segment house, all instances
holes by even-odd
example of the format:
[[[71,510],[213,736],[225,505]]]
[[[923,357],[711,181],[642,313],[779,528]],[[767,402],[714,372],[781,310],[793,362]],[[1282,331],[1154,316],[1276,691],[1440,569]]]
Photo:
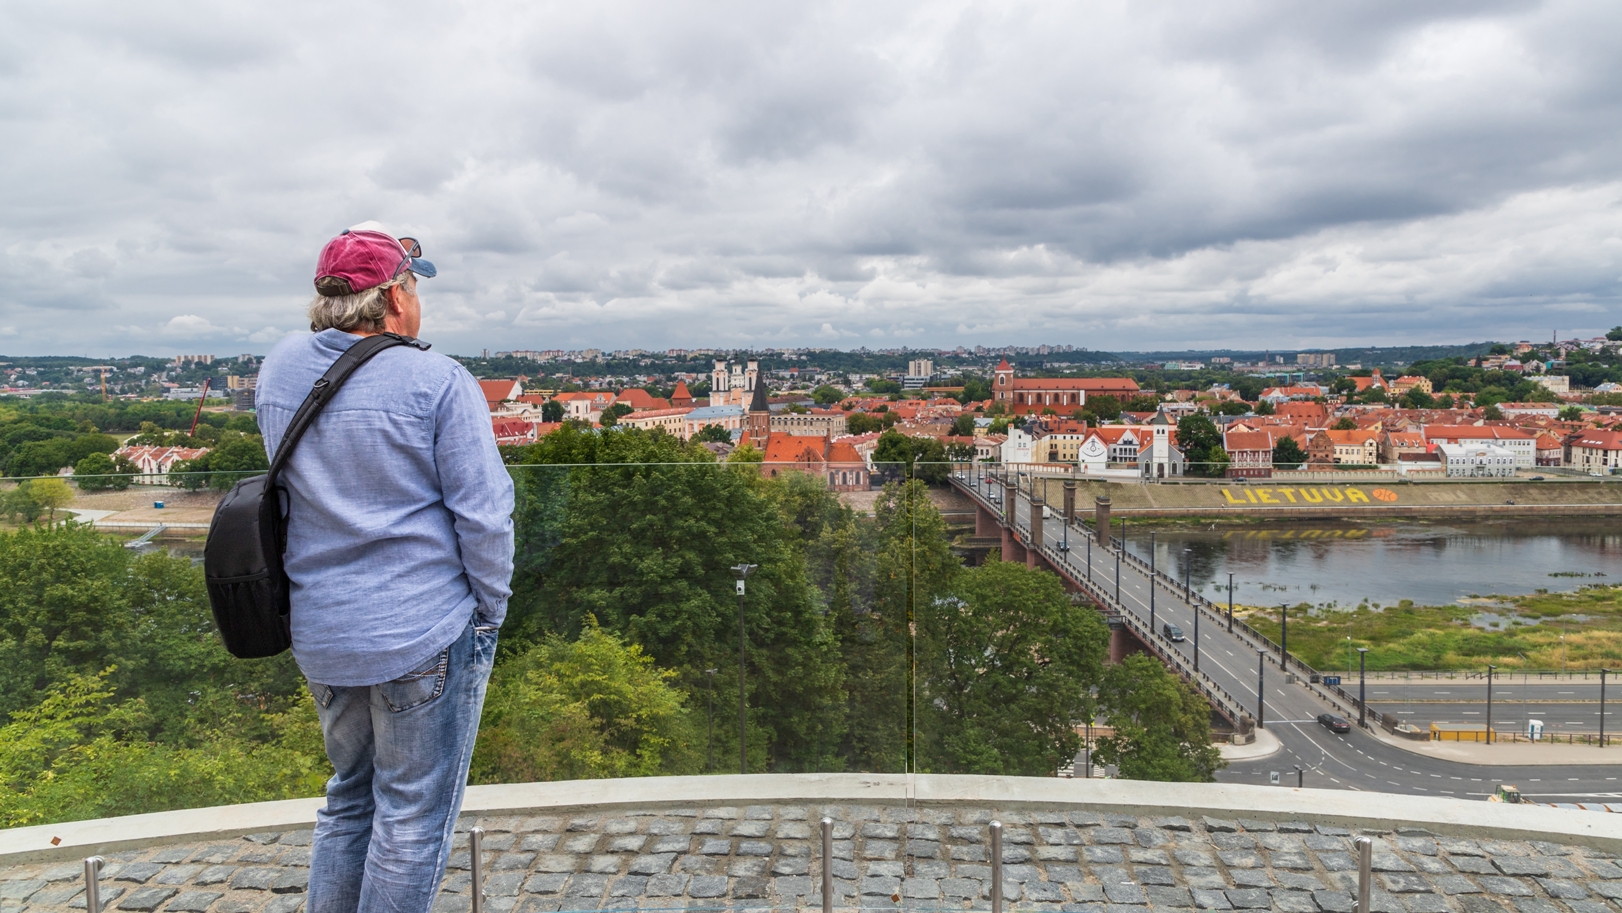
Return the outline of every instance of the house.
[[[1383,391],[1390,391],[1387,383],[1381,374],[1380,370],[1376,367],[1369,376],[1355,376],[1350,378],[1355,385],[1355,393],[1363,393],[1372,388],[1377,388]]]
[[[1590,430],[1575,436],[1570,440],[1571,458],[1568,464],[1574,468],[1592,473],[1612,473],[1622,464],[1622,432]]]
[[[1292,424],[1298,423],[1312,429],[1323,428],[1329,424],[1330,414],[1327,404],[1313,402],[1286,402],[1276,406],[1275,415],[1279,420],[1289,420]]]
[[[671,405],[668,400],[654,397],[644,389],[638,388],[627,388],[616,395],[611,405],[627,405],[634,411],[646,411],[670,409]]]
[[[865,491],[871,487],[868,462],[852,443],[843,440],[835,441],[829,436],[797,435],[770,431],[771,416],[763,383],[755,388],[745,419],[744,431],[739,440],[739,446],[746,444],[760,449],[764,456],[760,470],[768,477],[775,477],[785,471],[800,471],[823,478],[833,491]]]
[[[1412,431],[1387,431],[1381,434],[1378,450],[1378,460],[1382,463],[1396,463],[1414,455],[1426,453],[1430,449],[1423,433]]]
[[[661,429],[667,433],[685,440],[689,414],[696,410],[690,407],[678,408],[652,409],[632,413],[621,417],[618,422],[620,426],[639,428],[646,430]]]
[[[1431,380],[1427,377],[1420,375],[1403,375],[1391,382],[1388,391],[1394,396],[1399,396],[1411,390],[1417,389],[1428,395],[1433,394],[1434,390]]]
[[[1076,463],[1080,449],[1089,436],[1083,423],[1068,423],[1077,427],[1051,431],[1034,423],[1024,427],[1010,426],[1008,436],[1002,447],[1001,461],[1005,463]]]
[[[678,380],[670,398],[670,404],[672,408],[684,408],[694,406],[694,400],[684,381]]]
[[[1559,467],[1564,465],[1565,448],[1559,436],[1545,432],[1539,434],[1536,439],[1536,465],[1540,467]]]
[[[492,418],[492,429],[498,446],[521,446],[534,443],[539,439],[536,424],[519,419],[503,418]]]
[[[1308,401],[1324,396],[1326,391],[1322,387],[1315,385],[1297,385],[1265,388],[1261,393],[1258,399],[1270,402],[1276,406],[1290,401]]]
[[[691,438],[708,425],[717,425],[730,432],[734,432],[734,436],[742,430],[745,412],[743,407],[730,405],[700,407],[691,410],[685,414],[683,432],[678,436],[685,440]]]
[[[1334,440],[1324,431],[1319,431],[1311,436],[1305,449],[1308,456],[1307,468],[1329,468],[1336,465]]]
[[[1467,477],[1514,477],[1516,470],[1516,455],[1506,448],[1491,444],[1473,442],[1468,444],[1438,443],[1435,450],[1441,455],[1445,473],[1448,478]]]
[[[121,447],[114,455],[128,458],[138,469],[133,481],[140,484],[167,484],[169,474],[176,463],[195,459],[207,453],[210,448],[162,447],[141,445]]]
[[[1551,403],[1539,402],[1505,402],[1497,405],[1506,418],[1540,417],[1556,419],[1563,404],[1558,402]]]
[[[1141,392],[1135,381],[1129,378],[1016,378],[1013,369],[1004,358],[994,371],[993,390],[993,403],[1003,403],[1013,415],[1038,414],[1049,408],[1060,414],[1067,415],[1084,406],[1088,396],[1110,395],[1122,400],[1130,399]]]
[[[1424,432],[1427,442],[1431,444],[1444,443],[1503,447],[1515,455],[1517,468],[1528,469],[1536,465],[1536,441],[1534,436],[1519,429],[1502,425],[1442,425],[1432,424],[1424,426]]]
[[[518,380],[479,380],[478,383],[491,413],[502,411],[503,404],[517,401],[523,394],[522,383]]]
[[[1363,430],[1338,430],[1330,429],[1318,433],[1316,437],[1324,437],[1331,443],[1333,463],[1340,464],[1375,465],[1379,460],[1379,432]]]
[[[1272,476],[1273,464],[1273,451],[1276,445],[1274,433],[1270,431],[1228,430],[1223,434],[1223,447],[1231,460],[1225,475],[1231,478],[1266,478]]]

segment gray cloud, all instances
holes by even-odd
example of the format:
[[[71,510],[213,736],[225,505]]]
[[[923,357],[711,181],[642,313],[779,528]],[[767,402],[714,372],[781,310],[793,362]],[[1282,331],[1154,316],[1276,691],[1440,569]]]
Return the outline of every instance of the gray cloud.
[[[260,351],[280,333],[300,330],[316,251],[340,227],[371,218],[421,238],[442,276],[425,284],[428,335],[444,349],[1066,342],[1100,348],[1431,341],[1598,331],[1622,321],[1622,61],[1613,51],[1622,9],[1581,2],[1016,4],[488,3],[462,8],[424,2],[224,6],[160,0],[139,5],[9,3],[0,48],[0,212],[0,319],[6,352]]]

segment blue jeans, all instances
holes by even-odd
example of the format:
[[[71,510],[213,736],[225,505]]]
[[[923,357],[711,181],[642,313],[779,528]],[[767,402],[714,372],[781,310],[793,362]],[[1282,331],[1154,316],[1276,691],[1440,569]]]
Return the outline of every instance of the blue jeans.
[[[496,646],[497,626],[479,624],[476,616],[449,647],[409,674],[387,683],[362,687],[335,687],[309,681],[335,775],[328,781],[325,807],[319,811],[314,832],[307,913],[427,913],[432,905],[448,861]]]

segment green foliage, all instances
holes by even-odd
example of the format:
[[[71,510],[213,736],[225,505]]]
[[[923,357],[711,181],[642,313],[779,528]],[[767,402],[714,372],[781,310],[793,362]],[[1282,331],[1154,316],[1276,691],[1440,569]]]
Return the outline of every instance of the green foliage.
[[[842,401],[848,395],[843,391],[830,385],[825,384],[814,389],[811,394],[813,401],[821,406],[828,406]]]
[[[1585,413],[1581,407],[1574,405],[1567,405],[1560,410],[1558,414],[1559,421],[1582,421]]]
[[[136,467],[128,458],[121,455],[115,457],[100,453],[92,453],[80,460],[74,467],[74,481],[82,491],[125,490],[131,483]]]
[[[227,490],[245,477],[268,470],[269,465],[261,436],[226,431],[220,433],[217,444],[197,458],[176,463],[171,469],[170,484],[188,490],[211,487],[217,490]]]
[[[1605,334],[1606,339],[1613,341],[1622,341],[1622,326],[1618,326],[1613,328]]]
[[[1219,476],[1226,470],[1229,460],[1222,446],[1222,435],[1208,416],[1197,413],[1182,417],[1177,424],[1177,435],[1178,445],[1183,451],[1190,475]]]
[[[562,402],[555,400],[549,400],[541,405],[541,421],[548,423],[560,423],[564,420],[565,408]]]
[[[1427,409],[1436,407],[1435,398],[1418,387],[1414,387],[1403,393],[1399,400],[1399,404],[1404,408],[1415,409]]]
[[[490,783],[698,773],[698,739],[682,692],[673,685],[675,671],[657,668],[640,646],[627,644],[589,621],[575,642],[553,634],[504,662],[491,678],[469,781]]]
[[[731,431],[718,424],[706,424],[693,436],[692,440],[699,442],[730,443],[731,439]]]
[[[1487,420],[1502,420],[1505,418],[1504,414],[1497,404],[1487,404],[1483,410],[1483,418]]]
[[[1099,681],[1109,632],[1093,608],[1073,605],[1056,575],[1008,562],[995,561],[957,575],[951,592],[924,605],[920,627],[920,769],[947,772],[1035,776],[1050,776],[1080,750],[1075,725],[1092,717],[1091,688]]]
[[[621,418],[634,412],[633,408],[625,403],[615,403],[605,409],[599,421],[600,425],[605,428],[617,425]]]
[[[902,388],[899,383],[876,376],[872,376],[865,381],[865,385],[871,392],[883,394],[901,394]]]
[[[1260,416],[1273,415],[1276,413],[1276,407],[1271,400],[1258,400],[1255,410],[1256,414]]]
[[[963,437],[973,437],[975,429],[975,419],[973,413],[962,413],[954,420],[951,431],[951,435]]]
[[[32,524],[45,510],[32,495],[31,481],[24,481],[13,488],[0,494],[0,514],[8,518]]]
[[[1272,456],[1272,462],[1275,467],[1283,469],[1296,469],[1308,459],[1307,455],[1303,449],[1293,437],[1287,436],[1276,440]]]
[[[1339,430],[1344,431],[1357,430],[1358,426],[1355,420],[1349,416],[1341,418],[1330,426],[1331,430]]]
[[[940,441],[931,437],[912,437],[890,428],[879,437],[871,459],[876,470],[887,478],[911,478],[915,472],[918,477],[933,484],[944,483],[950,471],[947,455]]]
[[[34,502],[48,513],[48,523],[54,523],[56,511],[67,506],[73,499],[72,489],[65,480],[55,477],[31,480],[27,485],[30,496]]]
[[[1242,416],[1250,413],[1251,409],[1250,405],[1246,403],[1238,401],[1225,401],[1217,405],[1214,411],[1221,415]]]
[[[1226,765],[1210,736],[1210,705],[1186,683],[1165,669],[1157,660],[1142,654],[1132,654],[1121,663],[1104,669],[1098,690],[1099,709],[1115,733],[1100,740],[1094,755],[1096,761],[1117,766],[1123,778],[1180,782],[1213,782],[1215,771]]]

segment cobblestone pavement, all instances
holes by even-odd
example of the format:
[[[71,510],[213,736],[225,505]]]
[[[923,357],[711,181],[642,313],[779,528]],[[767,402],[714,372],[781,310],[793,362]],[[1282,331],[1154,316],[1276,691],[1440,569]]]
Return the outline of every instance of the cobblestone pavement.
[[[547,913],[577,910],[755,910],[821,907],[819,818],[835,820],[833,859],[837,907],[879,911],[989,909],[988,828],[994,813],[983,808],[765,805],[652,810],[537,817],[465,818],[435,913],[460,913],[471,908],[466,827],[483,826],[488,906],[491,913]],[[1356,874],[1351,831],[1322,825],[1171,817],[1127,817],[1072,811],[996,813],[1004,825],[1005,896],[1010,910],[1142,913],[1153,910],[1308,913],[1351,913]],[[1610,852],[1539,842],[1448,838],[1407,827],[1394,832],[1361,831],[1375,838],[1372,913],[1615,913],[1622,894],[1622,867]],[[112,854],[102,877],[105,907],[143,913],[298,913],[307,890],[311,831],[299,830]],[[77,860],[0,868],[0,911],[85,909],[81,865]]]

